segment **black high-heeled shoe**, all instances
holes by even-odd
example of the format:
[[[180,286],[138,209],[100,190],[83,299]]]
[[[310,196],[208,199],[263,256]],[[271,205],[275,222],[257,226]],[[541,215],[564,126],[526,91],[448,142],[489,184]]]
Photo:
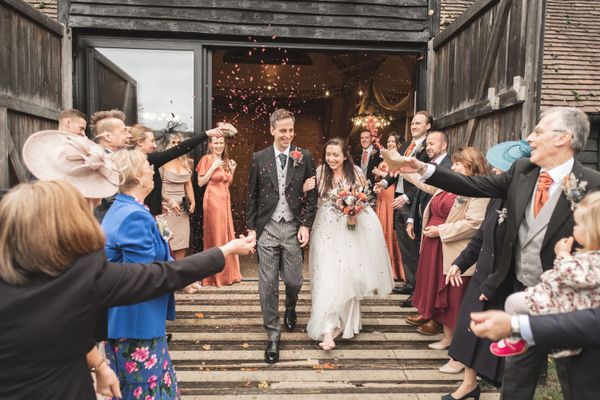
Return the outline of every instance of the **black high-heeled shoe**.
[[[474,389],[460,398],[455,398],[450,394],[449,394],[442,396],[441,400],[465,400],[470,399],[479,400],[481,393],[480,387],[478,384]]]

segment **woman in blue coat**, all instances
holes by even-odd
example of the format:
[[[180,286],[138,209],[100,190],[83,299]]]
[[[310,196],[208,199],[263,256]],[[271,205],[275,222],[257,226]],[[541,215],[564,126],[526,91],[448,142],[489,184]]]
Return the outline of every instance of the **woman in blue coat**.
[[[132,305],[110,308],[108,314],[108,339],[106,343],[107,356],[119,379],[124,399],[143,399],[149,396],[155,399],[179,399],[179,394],[172,364],[167,348],[166,336],[166,319],[173,320],[175,315],[174,293],[169,293],[148,301]],[[153,179],[154,171],[147,160],[146,155],[139,151],[123,150],[112,155],[112,160],[122,169],[123,181],[119,188],[119,192],[101,224],[107,238],[105,247],[108,260],[117,263],[146,263],[154,261],[171,261],[168,243],[169,230],[161,227],[144,204],[144,200],[154,187]]]

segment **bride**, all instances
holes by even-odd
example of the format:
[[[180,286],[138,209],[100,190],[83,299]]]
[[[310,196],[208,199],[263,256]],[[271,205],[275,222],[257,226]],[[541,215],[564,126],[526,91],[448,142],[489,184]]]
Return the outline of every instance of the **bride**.
[[[393,282],[389,257],[381,225],[373,209],[369,206],[358,214],[355,230],[348,230],[346,218],[330,206],[329,191],[340,184],[347,185],[367,186],[367,181],[362,171],[352,161],[347,143],[342,138],[333,138],[326,143],[323,156],[324,164],[316,169],[316,177],[310,178],[305,184],[305,189],[310,190],[316,186],[319,193],[319,204],[312,231],[309,257],[312,303],[311,316],[306,330],[310,338],[321,341],[318,345],[326,351],[335,348],[335,338],[340,335],[344,338],[351,338],[361,330],[360,301],[366,296],[377,293],[380,297],[391,293]]]

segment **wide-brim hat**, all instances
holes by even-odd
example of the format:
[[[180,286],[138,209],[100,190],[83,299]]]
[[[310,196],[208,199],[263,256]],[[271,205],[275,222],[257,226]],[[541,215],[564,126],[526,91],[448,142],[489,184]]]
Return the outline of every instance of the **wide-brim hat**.
[[[22,153],[24,163],[33,175],[41,180],[63,180],[72,184],[87,198],[103,198],[113,196],[118,190],[121,174],[103,147],[82,136],[60,131],[49,130],[34,133],[28,138],[23,147]]]
[[[487,151],[486,156],[487,161],[494,167],[502,171],[506,171],[509,170],[514,161],[523,158],[527,158],[531,156],[531,150],[529,144],[523,140],[518,141],[509,141],[500,143],[493,146]]]

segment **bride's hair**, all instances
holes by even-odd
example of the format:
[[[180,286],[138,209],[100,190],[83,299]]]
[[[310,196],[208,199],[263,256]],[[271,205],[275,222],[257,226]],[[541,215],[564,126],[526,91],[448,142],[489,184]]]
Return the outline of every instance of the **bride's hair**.
[[[326,153],[328,145],[334,145],[341,148],[343,156],[346,158],[343,163],[342,167],[344,175],[344,179],[347,184],[355,185],[356,180],[356,176],[354,164],[347,142],[343,138],[336,137],[328,140],[323,147],[323,153],[322,155],[323,165],[321,169],[321,175],[318,181],[323,182],[322,189],[322,193],[325,194],[329,192],[333,187],[333,172],[326,161]]]

